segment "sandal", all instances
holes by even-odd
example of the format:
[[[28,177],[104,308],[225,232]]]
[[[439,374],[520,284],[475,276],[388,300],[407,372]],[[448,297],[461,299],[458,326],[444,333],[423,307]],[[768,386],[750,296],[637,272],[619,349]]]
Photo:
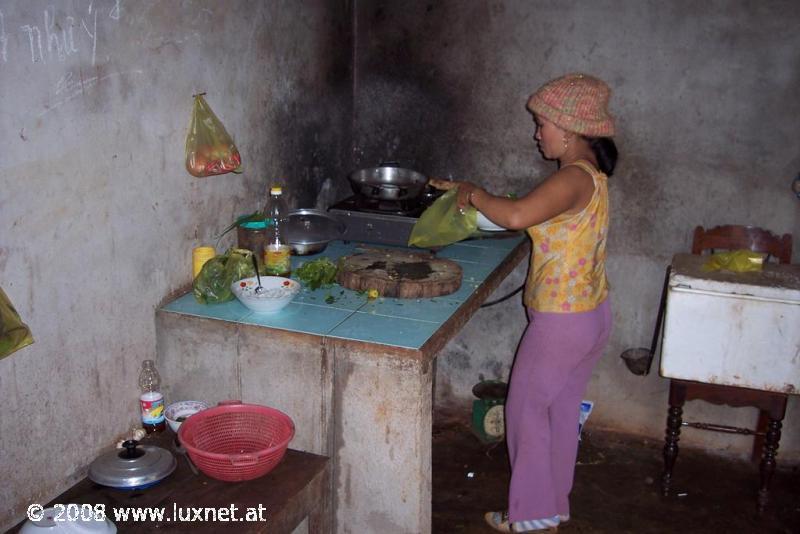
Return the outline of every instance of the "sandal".
[[[484,517],[487,524],[497,531],[509,533],[516,532],[530,532],[548,530],[556,530],[561,520],[561,516],[557,515],[550,518],[528,520],[511,523],[508,516],[508,511],[502,512],[487,512]],[[566,516],[567,520],[570,518]]]
[[[508,533],[512,532],[508,517],[508,511],[502,512],[487,512],[484,517],[487,524],[497,531]]]

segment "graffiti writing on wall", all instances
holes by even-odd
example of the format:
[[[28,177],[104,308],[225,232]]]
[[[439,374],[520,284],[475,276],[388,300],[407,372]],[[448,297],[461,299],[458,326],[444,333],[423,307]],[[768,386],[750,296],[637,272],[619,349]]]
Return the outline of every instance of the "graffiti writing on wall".
[[[83,52],[91,57],[91,65],[95,66],[97,59],[98,31],[98,17],[102,15],[118,22],[123,15],[122,0],[114,0],[113,5],[100,7],[91,2],[86,6],[85,11],[57,15],[55,8],[44,9],[40,17],[20,23],[14,24],[6,19],[4,12],[0,9],[0,63],[7,63],[15,56],[29,58],[31,63],[44,65],[54,62],[65,62],[69,57]],[[24,36],[17,50],[9,50],[10,31],[19,31]]]

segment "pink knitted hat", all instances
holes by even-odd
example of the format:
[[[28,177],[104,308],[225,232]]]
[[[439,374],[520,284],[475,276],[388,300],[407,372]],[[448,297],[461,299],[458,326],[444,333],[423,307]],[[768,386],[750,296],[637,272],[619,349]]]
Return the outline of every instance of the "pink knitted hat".
[[[548,82],[530,96],[527,105],[529,110],[554,123],[562,129],[590,137],[611,137],[615,134],[614,120],[607,108],[611,90],[606,83],[594,77],[583,74],[568,74]]]

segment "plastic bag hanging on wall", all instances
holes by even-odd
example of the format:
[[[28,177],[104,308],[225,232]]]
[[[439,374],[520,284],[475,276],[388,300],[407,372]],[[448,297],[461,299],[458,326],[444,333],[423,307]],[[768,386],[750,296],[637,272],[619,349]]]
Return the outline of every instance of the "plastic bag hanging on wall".
[[[5,293],[0,287],[0,359],[34,342],[29,327],[22,322],[20,317]]]
[[[189,130],[186,141],[186,167],[189,173],[196,177],[204,177],[232,172],[240,172],[241,160],[240,154],[232,139],[221,122],[208,105],[202,94],[194,95],[194,103]]]

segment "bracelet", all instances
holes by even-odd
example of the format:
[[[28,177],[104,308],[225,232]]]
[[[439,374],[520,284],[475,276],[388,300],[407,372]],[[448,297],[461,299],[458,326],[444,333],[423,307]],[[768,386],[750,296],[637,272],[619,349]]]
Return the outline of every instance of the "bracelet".
[[[474,206],[473,200],[473,196],[474,194],[478,189],[479,188],[474,188],[470,193],[468,197],[469,202]]]

